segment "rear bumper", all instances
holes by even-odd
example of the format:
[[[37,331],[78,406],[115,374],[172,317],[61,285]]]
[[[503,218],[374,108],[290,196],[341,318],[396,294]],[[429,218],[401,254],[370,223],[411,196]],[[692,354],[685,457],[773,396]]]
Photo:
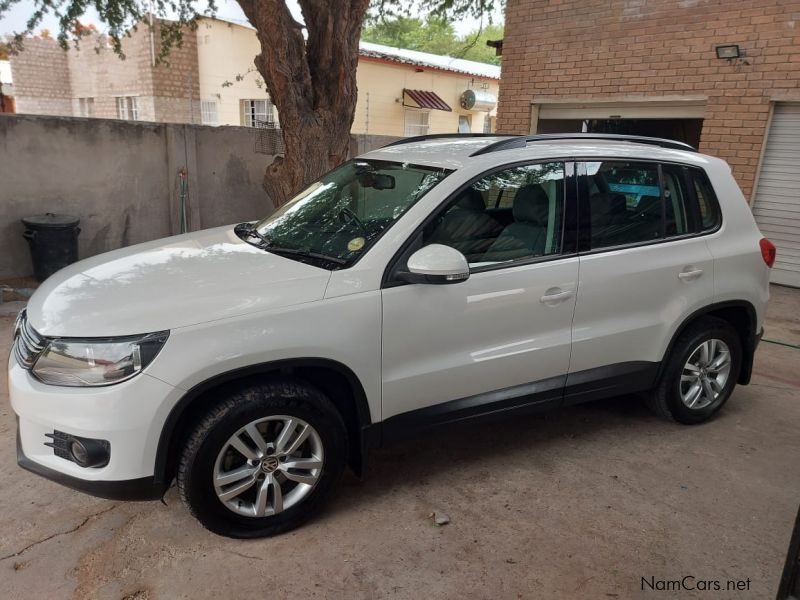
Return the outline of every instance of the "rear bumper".
[[[127,480],[109,481],[80,479],[55,470],[33,461],[25,455],[22,447],[19,429],[19,424],[17,421],[16,448],[18,465],[23,469],[67,487],[95,496],[108,499],[133,501],[140,500],[151,500],[160,499],[164,494],[168,486],[156,482],[154,477],[149,477]]]

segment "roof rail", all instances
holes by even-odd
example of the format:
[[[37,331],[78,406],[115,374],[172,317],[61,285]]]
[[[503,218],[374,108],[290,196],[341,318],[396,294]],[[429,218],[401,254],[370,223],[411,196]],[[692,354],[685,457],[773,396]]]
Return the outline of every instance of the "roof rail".
[[[509,134],[481,133],[445,133],[441,134],[432,134],[400,138],[382,147],[384,148],[399,145],[435,139],[445,139],[449,138],[454,139],[465,138],[502,137],[515,138],[519,136]]]
[[[476,156],[502,150],[526,147],[529,142],[542,142],[562,140],[592,140],[619,141],[653,145],[665,148],[696,152],[695,148],[688,144],[682,142],[660,138],[630,135],[594,133],[565,133],[561,134],[541,134],[525,136],[516,136],[490,144],[474,152],[469,156]]]

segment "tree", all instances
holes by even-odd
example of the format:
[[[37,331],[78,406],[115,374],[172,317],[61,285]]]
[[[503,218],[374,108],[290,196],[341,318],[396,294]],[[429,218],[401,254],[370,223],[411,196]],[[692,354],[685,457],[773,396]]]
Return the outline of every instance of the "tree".
[[[503,25],[488,24],[459,37],[451,23],[447,19],[434,15],[425,20],[419,18],[402,16],[392,19],[373,17],[368,19],[361,36],[363,40],[395,47],[409,49],[499,65],[500,59],[493,48],[486,46],[486,40],[503,39]]]
[[[419,18],[402,16],[391,20],[377,18],[368,20],[361,36],[363,40],[395,47],[421,51],[444,55],[452,55],[454,50],[459,44],[454,27],[447,19],[441,17],[433,16],[424,21]]]
[[[297,23],[284,0],[236,0],[256,32],[262,49],[254,62],[280,115],[285,154],[275,158],[267,168],[263,184],[268,195],[277,207],[306,185],[345,160],[349,151],[350,130],[354,116],[357,97],[356,78],[359,38],[370,0],[298,0],[304,23]],[[216,8],[213,0],[151,0],[106,0],[100,3],[93,0],[25,0],[32,8],[26,31],[16,34],[14,43],[18,45],[38,26],[46,15],[53,13],[59,20],[58,39],[65,49],[70,41],[76,42],[84,33],[79,20],[92,6],[107,27],[107,34],[117,52],[121,53],[120,39],[133,27],[145,23],[150,9],[160,19],[172,18],[176,22],[160,28],[161,56],[165,55],[171,46],[180,42],[182,27],[193,24],[196,17],[202,14],[213,14]],[[373,14],[394,17],[412,8],[441,17],[457,18],[490,14],[503,0],[373,0]],[[7,9],[23,0],[1,0],[0,18]]]
[[[462,58],[474,61],[500,65],[501,59],[497,54],[494,48],[487,46],[486,42],[490,40],[501,40],[504,36],[504,26],[496,24],[488,24],[482,28],[471,32],[465,35],[460,41],[463,48],[461,52],[457,50],[453,55]]]

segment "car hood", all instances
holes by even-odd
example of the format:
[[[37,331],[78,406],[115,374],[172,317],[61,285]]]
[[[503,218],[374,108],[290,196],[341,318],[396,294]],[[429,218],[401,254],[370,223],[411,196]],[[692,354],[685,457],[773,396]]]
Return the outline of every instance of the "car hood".
[[[266,252],[242,241],[229,226],[178,236],[125,248],[84,260],[62,269],[45,281],[29,300],[27,312],[31,325],[44,336],[93,337],[129,335],[166,330],[239,315],[318,300],[323,298],[330,271]]]

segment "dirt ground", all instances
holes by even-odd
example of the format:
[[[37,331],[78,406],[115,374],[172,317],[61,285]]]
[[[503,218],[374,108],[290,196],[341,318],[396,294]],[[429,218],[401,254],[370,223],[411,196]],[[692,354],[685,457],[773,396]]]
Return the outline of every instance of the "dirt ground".
[[[61,487],[18,469],[15,459],[14,418],[8,402],[4,368],[0,373],[0,598],[303,598],[774,598],[800,497],[800,349],[764,342],[758,352],[753,384],[738,389],[719,417],[703,426],[687,427],[661,422],[628,397],[492,425],[461,428],[440,436],[374,452],[368,477],[362,482],[346,475],[327,510],[304,528],[273,539],[242,542],[220,538],[202,529],[183,507],[173,487],[163,503],[125,503],[100,500]],[[766,338],[800,345],[800,292],[774,287]],[[642,579],[673,580],[686,576],[704,580],[749,580],[747,591],[674,593],[642,590]],[[11,319],[0,319],[0,357],[9,350]],[[446,512],[452,523],[434,528],[430,512]]]

